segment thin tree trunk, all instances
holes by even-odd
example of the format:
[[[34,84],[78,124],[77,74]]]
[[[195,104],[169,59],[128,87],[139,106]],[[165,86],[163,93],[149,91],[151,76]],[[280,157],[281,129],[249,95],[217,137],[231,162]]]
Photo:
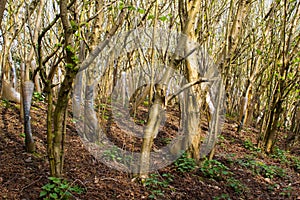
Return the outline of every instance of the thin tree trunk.
[[[76,75],[78,68],[76,71],[76,64],[74,60],[75,54],[72,49],[74,42],[72,36],[72,28],[68,17],[67,0],[61,0],[60,2],[61,20],[63,25],[65,42],[65,47],[66,55],[65,60],[68,66],[70,66],[66,68],[66,74],[62,83],[58,94],[57,103],[54,111],[53,118],[53,141],[50,147],[48,143],[49,148],[53,148],[48,151],[54,154],[49,156],[54,158],[50,163],[50,171],[55,173],[51,176],[59,177],[62,176],[63,171],[64,157],[64,144],[66,129],[66,125],[67,109],[69,98],[70,92],[72,88],[73,81]]]
[[[53,138],[52,145],[53,146],[49,147],[53,149],[49,152],[53,152],[53,159],[51,163],[50,161],[50,166],[51,172],[55,173],[50,175],[54,176],[59,177],[61,176],[63,172],[64,156],[64,143],[66,131],[67,115],[67,109],[69,97],[70,92],[72,88],[72,84],[76,74],[76,71],[71,70],[67,70],[67,73],[61,86],[59,92],[57,102],[57,104],[54,111],[53,118]]]
[[[44,7],[44,0],[40,0],[40,5],[37,16],[35,30],[34,35],[32,39],[33,44],[29,54],[25,62],[25,69],[22,70],[21,85],[22,90],[21,95],[22,93],[21,109],[24,111],[20,113],[23,114],[24,124],[25,136],[25,141],[26,149],[28,152],[32,152],[35,150],[31,127],[30,122],[31,124],[30,115],[30,109],[33,91],[34,91],[34,84],[30,79],[30,75],[29,75],[32,62],[35,50],[35,46],[37,42],[38,38],[39,31],[41,24],[41,20],[42,14]],[[23,70],[25,70],[25,74],[24,72]]]
[[[0,25],[1,27],[4,12],[6,4],[6,0],[0,0]]]
[[[88,68],[89,66],[94,60],[98,54],[108,44],[109,40],[115,33],[124,20],[125,11],[121,11],[118,21],[107,34],[106,40],[98,46],[93,49],[89,56],[84,60],[80,66],[77,66],[74,58],[76,57],[74,50],[73,28],[72,27],[68,17],[68,13],[67,0],[61,0],[60,3],[61,20],[63,25],[65,42],[64,47],[66,52],[65,61],[67,66],[66,69],[66,74],[62,83],[58,94],[57,103],[54,111],[53,118],[53,129],[52,136],[48,133],[48,137],[53,138],[52,142],[48,140],[48,148],[52,148],[47,151],[53,154],[49,155],[50,163],[50,171],[52,176],[58,177],[62,176],[63,171],[64,157],[64,143],[66,131],[67,117],[67,110],[69,98],[73,83],[74,80],[78,71],[82,71]],[[48,131],[52,128],[48,125]]]
[[[161,81],[155,85],[154,102],[150,109],[148,118],[145,130],[144,135],[141,154],[141,158],[140,169],[139,174],[142,179],[147,178],[150,166],[150,154],[153,143],[153,139],[155,138],[158,133],[159,126],[161,122],[162,118],[162,112],[165,106],[166,98],[165,100],[166,91],[166,87],[168,84],[172,75],[177,68],[179,63],[176,61],[175,56],[182,46],[186,46],[186,40],[183,36],[182,38],[180,38],[177,46],[175,50],[175,53],[171,59],[170,66],[165,73]],[[190,14],[184,28],[183,33],[189,33],[193,26],[195,21],[195,17],[198,10],[197,10],[201,1],[199,0],[194,0],[192,8],[191,6]]]
[[[35,147],[32,133],[31,126],[30,115],[30,111],[32,96],[34,88],[34,85],[32,81],[25,81],[23,85],[23,92],[22,90],[23,98],[23,102],[22,100],[24,107],[23,105],[24,113],[24,123],[25,139],[25,143],[26,151],[32,153],[35,151]]]
[[[271,119],[273,119],[269,121],[268,128],[267,127],[264,143],[264,151],[267,153],[271,153],[273,146],[275,142],[279,119],[280,115],[282,111],[282,102],[280,101],[276,103],[274,114],[273,115],[273,111],[271,115]]]

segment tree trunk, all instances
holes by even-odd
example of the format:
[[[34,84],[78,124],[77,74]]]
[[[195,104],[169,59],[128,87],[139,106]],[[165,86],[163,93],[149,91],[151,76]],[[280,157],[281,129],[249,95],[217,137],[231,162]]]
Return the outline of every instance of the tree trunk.
[[[49,155],[50,162],[51,176],[59,177],[63,174],[64,154],[64,144],[66,132],[67,114],[67,108],[69,99],[69,95],[72,88],[72,84],[77,72],[71,69],[66,71],[66,75],[60,88],[56,105],[53,116],[53,130],[52,135],[53,139],[48,145],[49,150],[47,151],[52,153],[52,155]]]
[[[186,106],[187,106],[185,118],[185,122],[187,123],[184,127],[188,129],[186,131],[185,129],[186,136],[185,141],[186,139],[185,146],[183,147],[188,147],[187,156],[193,158],[198,161],[200,158],[200,134],[199,130],[200,114],[199,110],[200,111],[198,103],[199,102],[197,97],[198,95],[193,92],[192,93],[192,89],[189,89],[188,93],[189,94],[185,96]]]
[[[1,27],[4,12],[6,4],[6,0],[0,0],[0,25]]]
[[[65,136],[66,132],[67,116],[67,112],[69,97],[72,88],[73,82],[75,78],[78,71],[82,71],[88,68],[93,61],[96,57],[103,49],[108,43],[110,38],[114,35],[117,30],[122,23],[124,19],[125,11],[120,13],[118,21],[106,35],[106,40],[90,52],[90,55],[84,60],[80,66],[77,65],[76,59],[75,42],[73,36],[73,29],[69,20],[68,14],[69,12],[67,4],[68,0],[61,0],[59,4],[60,6],[60,17],[62,22],[64,33],[64,42],[65,58],[64,58],[66,65],[65,67],[66,73],[58,94],[57,103],[53,115],[53,120],[48,119],[48,123],[53,125],[53,133],[52,131],[52,127],[48,124],[48,150],[49,154],[50,170],[52,176],[58,177],[62,176],[63,170],[64,160]],[[49,109],[50,113],[53,110]],[[48,113],[49,116],[53,114]]]
[[[299,100],[294,109],[294,115],[293,113],[292,123],[289,135],[287,139],[287,149],[289,149],[294,146],[298,144],[300,144],[300,102]]]
[[[32,153],[35,151],[34,141],[33,139],[31,127],[30,112],[31,103],[33,91],[34,89],[34,85],[32,81],[25,81],[22,89],[24,90],[22,92],[23,96],[23,100],[24,118],[24,123],[25,139],[25,143],[26,151]]]
[[[271,153],[273,146],[275,142],[279,119],[281,112],[281,102],[277,102],[275,110],[276,109],[271,115],[272,118],[269,119],[271,119],[268,124],[264,141],[264,149],[266,153]],[[273,116],[275,117],[272,117]]]
[[[156,136],[158,132],[159,127],[162,120],[162,115],[165,99],[165,91],[161,84],[157,84],[155,87],[156,91],[160,91],[154,93],[154,102],[150,109],[148,118],[146,126],[144,133],[142,146],[141,153],[141,160],[139,173],[141,178],[145,178],[149,175],[148,174],[150,168],[149,164],[151,152],[152,144],[153,146],[153,141]]]

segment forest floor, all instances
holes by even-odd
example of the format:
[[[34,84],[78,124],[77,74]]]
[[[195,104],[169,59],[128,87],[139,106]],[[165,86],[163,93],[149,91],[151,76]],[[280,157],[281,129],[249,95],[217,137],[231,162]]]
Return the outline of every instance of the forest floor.
[[[107,166],[94,158],[85,148],[74,126],[74,122],[70,116],[67,127],[64,177],[72,187],[76,185],[82,188],[83,192],[79,194],[73,191],[71,199],[146,199],[150,198],[163,199],[203,199],[207,200],[212,199],[300,199],[300,147],[294,148],[289,151],[284,151],[284,133],[280,134],[274,153],[270,155],[264,155],[255,146],[257,135],[259,131],[256,127],[247,127],[240,133],[236,133],[236,122],[227,120],[217,145],[214,160],[195,167],[192,161],[184,157],[178,161],[177,165],[173,164],[155,172],[142,184],[134,179],[133,174],[117,171]],[[46,153],[46,107],[44,103],[34,101],[31,113],[32,128],[36,146],[36,152],[32,154],[26,153],[24,147],[24,136],[19,114],[19,105],[5,101],[1,101],[0,108],[0,199],[12,199],[29,200],[38,199],[43,186],[49,182],[49,165]],[[121,132],[113,123],[106,123],[110,120],[107,118],[103,125],[107,127],[109,137],[116,143],[123,139]],[[167,128],[157,138],[155,144],[158,148],[166,142],[165,138],[172,138],[171,131]]]

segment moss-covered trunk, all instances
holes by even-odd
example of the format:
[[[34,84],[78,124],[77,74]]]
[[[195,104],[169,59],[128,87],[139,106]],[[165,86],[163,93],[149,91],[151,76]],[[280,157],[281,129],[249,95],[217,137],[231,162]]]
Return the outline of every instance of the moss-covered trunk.
[[[65,141],[64,143],[66,133],[67,115],[67,111],[70,92],[72,88],[72,84],[76,74],[76,72],[69,69],[67,73],[61,86],[59,92],[56,106],[53,115],[52,121],[48,119],[48,123],[53,124],[53,131],[52,133],[52,127],[48,125],[48,131],[51,131],[51,135],[48,132],[48,148],[50,168],[51,176],[59,177],[63,174],[64,155]]]
[[[273,147],[275,142],[278,125],[279,119],[282,112],[282,101],[278,101],[280,102],[276,102],[276,104],[275,109],[271,111],[271,117],[268,124],[264,139],[264,146],[263,148],[266,153],[271,153]]]

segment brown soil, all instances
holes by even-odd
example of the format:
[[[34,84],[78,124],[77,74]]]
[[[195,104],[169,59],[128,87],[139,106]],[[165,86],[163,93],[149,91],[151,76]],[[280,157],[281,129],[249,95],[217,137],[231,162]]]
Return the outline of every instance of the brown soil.
[[[134,179],[134,175],[112,169],[94,158],[84,147],[78,135],[70,118],[67,128],[64,177],[69,183],[78,185],[86,190],[83,194],[73,194],[74,199],[148,199],[150,194],[157,194],[156,199],[264,199],[300,199],[300,181],[299,162],[297,166],[292,157],[300,160],[300,150],[296,148],[287,154],[286,158],[267,156],[256,150],[251,144],[255,144],[258,130],[254,128],[249,128],[239,134],[236,131],[236,123],[227,121],[216,149],[215,160],[227,167],[230,174],[222,174],[214,178],[205,176],[200,167],[189,172],[181,173],[174,164],[156,172],[158,181],[162,182],[167,179],[162,174],[167,174],[173,178],[169,183],[163,186],[145,186]],[[46,152],[46,106],[42,103],[34,102],[31,113],[33,134],[36,144],[36,154],[25,153],[23,131],[19,115],[18,105],[2,101],[0,107],[0,199],[20,199],[24,200],[39,199],[39,194],[42,186],[48,183],[49,167]],[[171,115],[167,117],[167,126],[160,132],[158,137],[155,141],[155,148],[159,148],[166,144],[166,138],[172,138],[177,130],[179,116],[176,110],[171,110]],[[120,147],[130,139],[124,137],[123,131],[107,119],[103,123],[109,137]],[[285,171],[281,177],[277,172],[270,177],[266,175],[263,166],[274,166]],[[281,150],[284,146],[283,132],[279,138],[278,144]],[[139,150],[141,141],[137,139],[134,151]],[[140,114],[138,123],[143,124],[144,114]],[[258,164],[254,167],[248,163],[255,160]],[[162,196],[158,195],[155,190],[161,190]]]

